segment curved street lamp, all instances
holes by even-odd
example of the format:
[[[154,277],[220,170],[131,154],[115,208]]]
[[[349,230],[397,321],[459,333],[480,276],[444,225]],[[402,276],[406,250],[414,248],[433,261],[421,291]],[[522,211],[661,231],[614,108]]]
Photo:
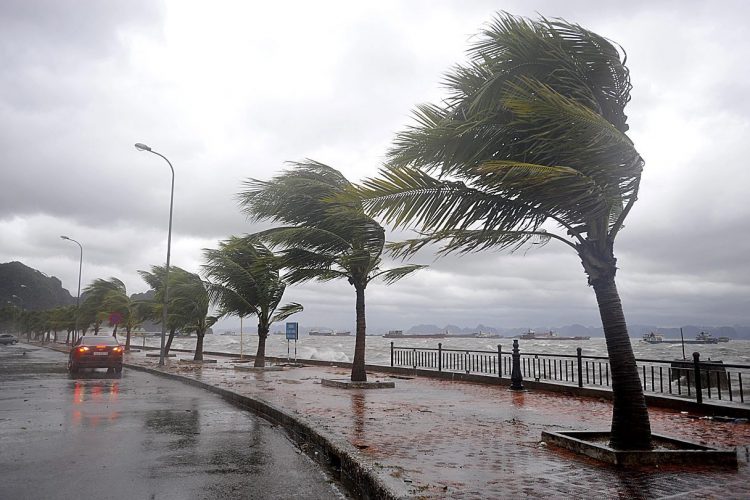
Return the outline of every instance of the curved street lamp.
[[[168,164],[172,173],[170,203],[168,238],[167,244],[166,267],[164,285],[163,312],[162,317],[161,345],[160,349],[159,366],[164,366],[165,350],[165,339],[166,333],[168,300],[169,296],[169,273],[170,263],[171,241],[174,188],[174,170],[170,161],[163,155],[155,151],[150,147],[141,143],[136,143],[134,147],[140,151],[146,151],[162,157]]]
[[[78,333],[79,319],[80,309],[79,311],[80,303],[81,275],[82,269],[82,261],[83,249],[81,243],[76,240],[64,235],[61,235],[60,238],[66,240],[76,243],[80,249],[79,270],[78,283],[78,287],[76,307],[76,311],[75,326],[72,340],[71,344],[75,343]],[[67,338],[66,343],[67,345]]]

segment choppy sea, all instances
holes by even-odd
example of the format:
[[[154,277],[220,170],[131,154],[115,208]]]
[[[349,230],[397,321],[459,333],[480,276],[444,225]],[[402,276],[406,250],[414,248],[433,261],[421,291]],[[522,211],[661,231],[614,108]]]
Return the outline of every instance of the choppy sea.
[[[284,357],[288,354],[293,358],[296,351],[296,358],[343,362],[351,362],[354,354],[355,338],[353,334],[347,337],[301,336],[298,341],[287,341],[283,335],[269,335],[266,346],[266,355]],[[464,337],[435,339],[393,339],[380,336],[367,336],[366,341],[366,363],[386,365],[390,363],[390,351],[391,341],[396,347],[436,348],[439,341],[444,349],[458,349],[496,351],[499,344],[504,352],[512,350],[513,338],[468,338]],[[521,352],[576,355],[576,348],[581,347],[583,355],[596,356],[608,356],[604,338],[592,338],[588,340],[573,341],[549,340],[518,340]],[[692,361],[692,352],[699,352],[701,360],[712,360],[738,364],[750,364],[750,340],[731,340],[727,343],[709,344],[685,344],[684,355]],[[253,355],[257,349],[257,334],[246,333],[233,335],[219,334],[205,335],[204,350]],[[683,344],[649,344],[633,337],[631,341],[637,359],[647,359],[670,360],[683,358]],[[173,348],[195,349],[196,338],[179,336],[173,340]],[[145,336],[146,346],[159,347],[160,336]],[[135,336],[131,341],[135,347],[145,340]]]

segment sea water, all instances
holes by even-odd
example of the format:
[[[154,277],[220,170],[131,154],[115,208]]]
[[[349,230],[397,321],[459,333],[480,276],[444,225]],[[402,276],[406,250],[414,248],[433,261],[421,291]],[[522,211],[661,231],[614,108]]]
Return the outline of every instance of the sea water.
[[[391,342],[397,347],[437,349],[440,342],[443,349],[451,349],[498,352],[498,345],[505,354],[512,350],[513,338],[488,338],[448,337],[439,339],[411,338],[392,339],[379,336],[366,336],[366,360],[367,364],[389,365]],[[349,336],[301,336],[296,343],[297,358],[341,362],[351,362],[354,356],[355,338],[353,334]],[[521,353],[558,354],[575,355],[579,346],[584,356],[608,356],[604,338],[594,338],[587,340],[518,340]],[[750,340],[731,340],[725,343],[711,344],[684,344],[685,359],[693,360],[693,352],[698,352],[702,361],[714,360],[732,364],[750,364]],[[204,339],[204,351],[215,351],[248,355],[255,355],[258,343],[257,333],[245,333],[241,335],[206,335]],[[683,344],[649,344],[633,337],[631,341],[636,359],[663,360],[683,359]],[[266,344],[266,355],[277,357],[294,356],[295,342],[286,340],[284,335],[269,335]],[[196,337],[177,336],[171,346],[181,349],[195,349]],[[160,340],[158,336],[146,336],[146,346],[159,347]],[[135,345],[141,345],[142,338],[130,340]]]

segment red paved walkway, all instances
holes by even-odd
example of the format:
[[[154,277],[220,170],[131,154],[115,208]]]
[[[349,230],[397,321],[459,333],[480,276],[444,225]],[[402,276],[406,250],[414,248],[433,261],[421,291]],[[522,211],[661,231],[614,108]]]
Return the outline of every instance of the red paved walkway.
[[[233,370],[233,363],[220,359],[216,365],[191,366],[169,359],[166,369],[270,403],[307,420],[323,433],[343,437],[359,450],[362,460],[371,464],[392,484],[397,484],[413,498],[508,498],[531,497],[576,498],[750,498],[750,465],[747,452],[750,441],[750,424],[712,421],[667,410],[651,409],[651,419],[654,432],[721,447],[737,447],[741,465],[737,471],[706,468],[667,468],[624,471],[564,452],[540,442],[541,431],[547,429],[608,429],[612,409],[609,402],[540,392],[514,393],[505,387],[419,378],[398,378],[370,372],[369,379],[396,380],[396,389],[352,390],[323,387],[320,378],[348,378],[349,369],[314,366],[256,373]],[[139,353],[129,354],[129,362],[156,368],[158,360]]]

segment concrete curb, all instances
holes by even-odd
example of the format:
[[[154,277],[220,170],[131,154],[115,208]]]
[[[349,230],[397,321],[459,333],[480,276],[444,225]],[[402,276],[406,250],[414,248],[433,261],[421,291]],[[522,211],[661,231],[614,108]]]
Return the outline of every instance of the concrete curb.
[[[372,499],[397,500],[411,497],[407,491],[398,492],[395,484],[391,485],[387,484],[387,479],[378,474],[373,466],[359,456],[358,450],[347,441],[330,436],[325,436],[301,418],[264,401],[246,396],[188,377],[130,363],[124,363],[125,367],[174,380],[212,392],[241,408],[249,410],[268,421],[283,427],[294,442],[309,456],[318,463],[324,466],[360,499]]]

